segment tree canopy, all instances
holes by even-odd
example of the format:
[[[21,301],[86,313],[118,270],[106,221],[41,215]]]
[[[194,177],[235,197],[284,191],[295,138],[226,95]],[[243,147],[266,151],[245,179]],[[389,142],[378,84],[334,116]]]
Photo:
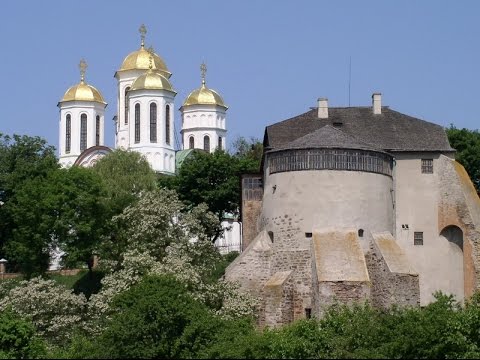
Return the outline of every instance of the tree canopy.
[[[4,206],[15,227],[9,240],[5,245],[6,254],[10,260],[17,264],[18,268],[28,276],[44,273],[48,268],[51,250],[58,247],[67,252],[70,263],[74,264],[79,261],[88,262],[93,250],[97,247],[102,235],[106,219],[105,212],[101,199],[104,194],[103,184],[100,178],[89,169],[77,167],[66,169],[53,169],[44,177],[37,177],[26,180],[17,187],[13,199]]]
[[[112,216],[119,214],[129,205],[138,200],[140,194],[146,191],[153,190],[156,186],[157,177],[146,159],[138,152],[117,149],[103,157],[93,166],[93,171],[97,173],[104,181],[106,189],[105,205]]]
[[[446,129],[447,135],[451,146],[457,150],[456,156],[456,160],[460,162],[465,168],[478,192],[480,192],[480,132],[477,130],[470,130],[465,128],[461,129],[458,129],[452,125]]]
[[[207,204],[209,210],[216,214],[219,220],[222,221],[226,213],[237,214],[240,206],[240,193],[241,189],[240,176],[243,173],[254,172],[259,172],[260,163],[254,152],[247,151],[238,153],[238,155],[232,155],[220,150],[218,150],[213,153],[208,153],[201,151],[194,152],[190,157],[185,160],[175,177],[162,177],[159,181],[160,185],[175,190],[179,195],[182,201],[191,206],[203,203]]]

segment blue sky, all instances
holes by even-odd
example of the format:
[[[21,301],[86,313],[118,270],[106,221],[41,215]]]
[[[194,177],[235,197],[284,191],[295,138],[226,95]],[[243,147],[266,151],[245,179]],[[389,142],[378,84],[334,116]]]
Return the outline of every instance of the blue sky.
[[[352,62],[351,91],[351,106],[369,106],[372,92],[382,92],[384,104],[398,111],[446,126],[452,123],[458,127],[479,128],[478,99],[480,92],[480,1],[288,1],[272,0],[212,1],[98,1],[38,1],[10,0],[2,3],[0,16],[1,72],[3,84],[0,88],[0,132],[43,136],[51,145],[58,145],[58,102],[68,87],[79,82],[78,62],[83,57],[89,63],[86,80],[101,91],[109,105],[106,112],[106,145],[114,146],[113,117],[116,113],[116,81],[113,76],[125,57],[140,46],[139,26],[143,23],[147,26],[146,46],[152,45],[173,74],[171,81],[178,94],[175,101],[177,110],[189,92],[201,85],[199,66],[203,60],[208,64],[207,85],[220,93],[229,107],[227,114],[228,142],[240,135],[262,138],[265,126],[302,113],[316,105],[317,97],[328,97],[330,106],[348,106],[349,58]],[[180,117],[176,112],[177,131]]]

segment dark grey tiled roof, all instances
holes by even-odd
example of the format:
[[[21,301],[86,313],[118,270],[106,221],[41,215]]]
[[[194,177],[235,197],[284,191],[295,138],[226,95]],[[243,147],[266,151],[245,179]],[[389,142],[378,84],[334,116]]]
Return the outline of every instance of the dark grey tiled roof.
[[[327,125],[335,124],[338,129],[354,138],[359,142],[376,149],[388,151],[454,151],[449,144],[444,128],[439,125],[415,118],[384,107],[381,114],[373,114],[372,107],[349,107],[345,108],[329,108],[329,119],[319,119],[317,115],[317,108],[300,115],[269,126],[265,130],[264,144],[272,149],[281,148],[288,148],[293,142],[310,134]],[[337,147],[343,147],[340,142]]]
[[[279,146],[273,150],[290,149],[321,148],[344,148],[366,150],[378,150],[359,140],[352,136],[347,134],[339,129],[330,125],[326,125],[312,132],[289,143]]]

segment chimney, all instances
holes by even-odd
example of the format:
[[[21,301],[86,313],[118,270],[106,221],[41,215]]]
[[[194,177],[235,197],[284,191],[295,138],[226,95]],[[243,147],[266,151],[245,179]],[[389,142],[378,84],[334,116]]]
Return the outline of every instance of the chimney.
[[[329,118],[328,117],[328,99],[326,98],[319,98],[318,101],[318,118],[323,119]]]
[[[381,106],[382,108],[381,99],[381,93],[373,93],[372,96],[372,103],[373,113],[376,114],[381,114]]]

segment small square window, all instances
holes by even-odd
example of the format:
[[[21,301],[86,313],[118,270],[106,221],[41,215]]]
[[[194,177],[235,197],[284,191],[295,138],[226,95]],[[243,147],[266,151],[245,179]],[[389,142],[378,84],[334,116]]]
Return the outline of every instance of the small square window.
[[[433,159],[421,159],[421,172],[424,173],[432,174],[433,172]]]
[[[305,237],[308,238],[312,238],[312,232],[305,232]]]
[[[423,232],[414,232],[414,245],[423,245]]]

